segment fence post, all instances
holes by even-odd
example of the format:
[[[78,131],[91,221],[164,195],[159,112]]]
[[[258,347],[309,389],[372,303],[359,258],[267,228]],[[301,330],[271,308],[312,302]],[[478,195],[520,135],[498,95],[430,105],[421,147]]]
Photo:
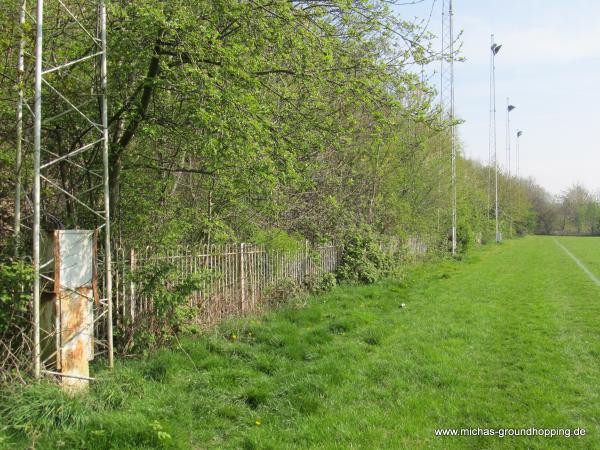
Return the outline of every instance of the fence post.
[[[245,281],[245,264],[244,247],[244,243],[240,243],[239,246],[238,256],[239,272],[238,271],[239,277],[240,299],[240,308],[242,313],[245,313],[247,310],[247,303]]]
[[[130,287],[130,318],[132,324],[135,318],[135,303],[136,287],[132,277],[131,279],[130,284],[129,289]],[[136,259],[135,250],[132,248],[130,251],[130,277],[134,274],[136,266]]]
[[[309,246],[309,242],[306,238],[304,248],[304,259],[303,264],[304,262],[303,273],[303,282],[309,275],[310,277],[310,261],[309,250],[310,252]]]

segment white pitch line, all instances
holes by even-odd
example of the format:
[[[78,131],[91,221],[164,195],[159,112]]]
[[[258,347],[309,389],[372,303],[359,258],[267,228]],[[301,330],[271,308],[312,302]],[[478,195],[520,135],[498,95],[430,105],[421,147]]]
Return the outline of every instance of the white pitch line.
[[[556,238],[552,238],[558,246],[563,249],[563,250],[589,277],[594,283],[600,287],[600,279],[593,274],[579,259],[575,256],[564,246],[557,241]]]

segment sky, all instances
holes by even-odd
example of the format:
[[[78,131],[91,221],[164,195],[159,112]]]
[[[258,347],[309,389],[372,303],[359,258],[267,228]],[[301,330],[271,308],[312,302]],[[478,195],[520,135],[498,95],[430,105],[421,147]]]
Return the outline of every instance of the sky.
[[[490,34],[495,34],[495,41],[503,46],[496,58],[497,146],[499,164],[506,166],[506,98],[517,107],[510,115],[513,161],[511,171],[515,172],[514,155],[517,129],[524,131],[520,139],[520,175],[532,177],[552,194],[558,195],[577,182],[593,192],[600,191],[600,144],[596,133],[600,128],[600,0],[453,0],[455,31],[462,31],[462,55],[467,61],[455,64],[455,107],[457,116],[465,121],[458,129],[465,156],[484,162],[488,161],[489,108]],[[437,35],[441,32],[441,0],[423,0],[419,4],[399,6],[398,11],[404,19],[427,18],[435,1],[434,13],[428,29]]]

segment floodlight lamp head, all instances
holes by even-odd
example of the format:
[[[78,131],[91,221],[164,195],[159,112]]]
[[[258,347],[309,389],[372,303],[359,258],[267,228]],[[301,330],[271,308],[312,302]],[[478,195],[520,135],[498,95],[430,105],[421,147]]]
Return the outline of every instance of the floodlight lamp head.
[[[518,131],[517,133],[517,137],[521,137],[521,136],[523,133],[523,131]]]
[[[495,43],[491,46],[492,53],[495,55],[497,55],[500,50],[502,46],[503,45],[499,45]]]
[[[516,108],[516,107],[512,105],[508,105],[507,109],[508,111],[509,112],[510,112]]]

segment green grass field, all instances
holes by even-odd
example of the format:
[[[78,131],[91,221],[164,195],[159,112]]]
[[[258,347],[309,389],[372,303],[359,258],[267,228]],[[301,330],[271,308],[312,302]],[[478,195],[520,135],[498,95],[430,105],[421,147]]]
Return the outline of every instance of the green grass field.
[[[5,395],[0,406],[0,442],[10,448],[26,448],[34,439],[36,448],[155,448],[388,449],[600,448],[600,289],[550,237],[529,237],[475,250],[461,261],[430,264],[413,269],[403,281],[389,281],[372,286],[343,286],[324,296],[312,298],[304,308],[288,308],[259,317],[231,320],[210,334],[181,341],[182,350],[174,347],[139,361],[119,362],[113,374],[103,373],[89,395],[73,399],[57,395],[53,386],[41,385]],[[435,437],[435,428],[585,428],[584,437]],[[556,238],[590,269],[600,278],[600,238]]]

